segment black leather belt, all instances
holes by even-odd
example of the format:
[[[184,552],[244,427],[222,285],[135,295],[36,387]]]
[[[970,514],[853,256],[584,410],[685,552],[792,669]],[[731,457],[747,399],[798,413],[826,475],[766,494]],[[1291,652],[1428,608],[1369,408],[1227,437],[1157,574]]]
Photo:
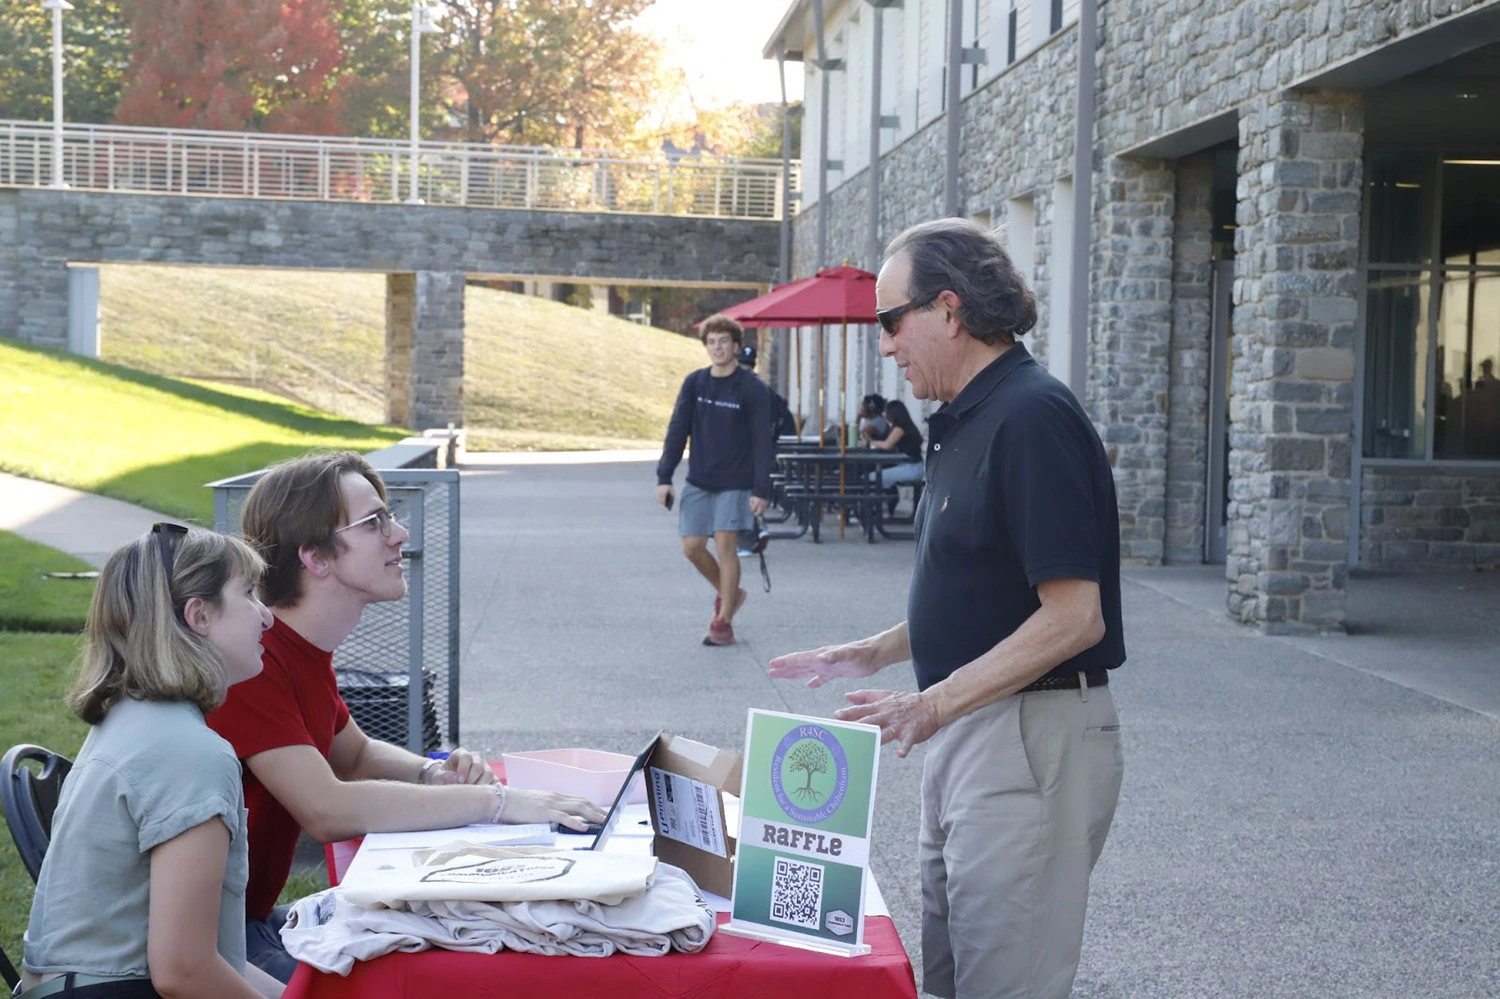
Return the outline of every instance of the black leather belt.
[[[1080,673],[1075,671],[1047,674],[1022,689],[1019,693],[1056,690],[1080,689]],[[1108,685],[1108,671],[1104,669],[1087,670],[1085,674],[1089,688]]]

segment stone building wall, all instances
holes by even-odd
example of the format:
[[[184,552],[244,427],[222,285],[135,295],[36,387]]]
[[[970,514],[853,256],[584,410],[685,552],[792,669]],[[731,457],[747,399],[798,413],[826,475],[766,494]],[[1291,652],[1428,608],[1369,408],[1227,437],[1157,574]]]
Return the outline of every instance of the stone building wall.
[[[1173,280],[1173,217],[1175,209],[1175,170],[1167,161],[1107,158],[1096,176],[1096,215],[1088,351],[1086,399],[1114,467],[1121,528],[1121,557],[1126,561],[1157,565],[1164,558]]]
[[[1358,311],[1361,185],[1363,173],[1363,107],[1360,95],[1283,93],[1256,100],[1241,111],[1233,338],[1228,577],[1230,614],[1273,630],[1342,629],[1347,568],[1356,326]]]
[[[1437,566],[1472,568],[1500,568],[1500,472],[1452,474],[1429,470],[1402,472],[1367,470],[1363,473],[1360,550],[1362,567],[1401,569]]]
[[[1490,0],[1216,0],[1105,0],[1100,6],[1100,93],[1097,133],[1107,153],[1113,154],[1243,106],[1254,99],[1283,90],[1312,75],[1460,13],[1483,6]]]
[[[1230,611],[1275,630],[1342,627],[1352,441],[1353,343],[1357,313],[1362,115],[1335,97],[1287,94],[1288,87],[1347,60],[1483,4],[1486,0],[1221,0],[1106,0],[1100,5],[1089,370],[1085,404],[1111,451],[1121,500],[1123,552],[1135,561],[1192,560],[1202,549],[1208,350],[1206,167],[1187,161],[1151,161],[1129,156],[1129,150],[1192,125],[1213,122],[1220,137],[1241,136],[1241,254],[1236,259],[1235,363],[1232,392]],[[1071,26],[965,99],[960,177],[963,209],[1004,218],[1009,198],[1029,193],[1036,197],[1036,289],[1044,313],[1051,293],[1052,183],[1070,174],[1076,28]],[[881,240],[889,240],[905,224],[940,215],[946,122],[941,117],[882,157]],[[863,183],[858,176],[829,192],[830,259],[857,255],[864,242]],[[1467,479],[1447,519],[1484,522],[1486,479]],[[796,219],[796,274],[805,274],[819,207],[814,203]],[[1045,320],[1032,345],[1044,355]],[[1469,527],[1464,537],[1485,537],[1486,528]],[[1455,491],[1434,488],[1429,503]]]

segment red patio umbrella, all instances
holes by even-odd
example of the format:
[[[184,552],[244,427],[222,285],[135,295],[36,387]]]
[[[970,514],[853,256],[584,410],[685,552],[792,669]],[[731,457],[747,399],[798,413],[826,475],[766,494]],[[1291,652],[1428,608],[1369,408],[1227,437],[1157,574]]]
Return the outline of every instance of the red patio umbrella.
[[[842,373],[847,370],[847,327],[848,323],[867,324],[875,322],[875,274],[848,265],[819,270],[814,276],[781,286],[763,295],[724,310],[725,314],[747,327],[796,327],[842,323],[841,415],[846,405],[846,385]],[[824,418],[822,389],[824,360],[823,341],[820,335],[818,356],[819,404],[818,428],[821,436]],[[841,451],[845,441],[841,434]]]
[[[861,269],[845,265],[819,271],[815,276],[781,286],[763,295],[723,311],[746,327],[790,327],[839,323],[875,323],[875,274]]]
[[[724,310],[724,314],[749,327],[795,327],[841,323],[840,454],[845,453],[847,433],[841,426],[847,405],[847,327],[849,323],[867,324],[875,322],[875,274],[846,264],[817,272],[814,276],[781,286],[764,295]],[[821,330],[818,345],[818,430],[820,441],[824,424],[824,344]],[[840,490],[842,494],[844,469],[840,466]],[[799,343],[794,346],[794,359],[800,355]],[[800,378],[798,428],[800,436]]]

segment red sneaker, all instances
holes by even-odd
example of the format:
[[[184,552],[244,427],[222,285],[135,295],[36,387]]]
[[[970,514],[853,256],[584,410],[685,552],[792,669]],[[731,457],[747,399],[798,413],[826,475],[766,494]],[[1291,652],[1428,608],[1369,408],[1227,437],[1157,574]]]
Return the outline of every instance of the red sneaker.
[[[716,646],[725,646],[734,644],[735,638],[731,624],[716,615],[710,623],[708,634],[703,639],[703,645]]]

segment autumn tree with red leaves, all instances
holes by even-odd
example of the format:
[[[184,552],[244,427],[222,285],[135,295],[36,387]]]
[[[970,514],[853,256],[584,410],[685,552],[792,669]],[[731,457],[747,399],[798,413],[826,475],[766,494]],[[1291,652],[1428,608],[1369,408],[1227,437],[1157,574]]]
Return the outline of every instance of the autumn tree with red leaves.
[[[292,133],[337,134],[341,131],[338,69],[343,56],[338,23],[328,0],[138,0],[130,5],[134,57],[116,120],[123,124],[244,131],[255,130]]]

